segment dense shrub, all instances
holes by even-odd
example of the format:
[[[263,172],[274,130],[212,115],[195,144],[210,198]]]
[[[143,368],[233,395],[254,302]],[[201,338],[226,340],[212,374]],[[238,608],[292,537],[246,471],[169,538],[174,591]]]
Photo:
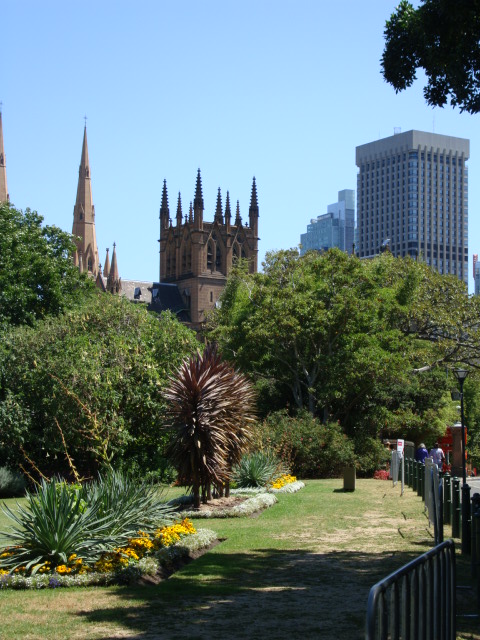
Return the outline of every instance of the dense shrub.
[[[157,470],[162,459],[168,436],[163,429],[165,404],[160,391],[167,383],[168,377],[190,353],[197,351],[198,343],[194,333],[167,312],[158,317],[149,314],[141,305],[133,305],[125,299],[99,293],[81,307],[71,310],[60,316],[35,323],[35,327],[17,327],[9,331],[0,345],[0,465],[25,464],[25,453],[44,475],[68,477],[71,469],[65,458],[65,448],[73,458],[76,469],[81,477],[94,477],[98,470],[113,466],[127,469],[138,466],[143,472]]]
[[[26,483],[24,477],[6,467],[0,467],[0,498],[9,498],[23,495],[26,487]]]
[[[357,464],[357,474],[364,477],[372,477],[376,470],[386,468],[391,456],[390,452],[379,439],[368,437],[363,438],[359,436],[355,441],[355,452]]]
[[[279,456],[295,475],[301,478],[316,478],[337,477],[342,474],[344,466],[354,462],[354,450],[352,442],[344,435],[340,426],[335,423],[323,424],[306,411],[295,417],[289,416],[286,411],[271,413],[264,422],[257,425],[256,434],[256,446],[270,448]]]

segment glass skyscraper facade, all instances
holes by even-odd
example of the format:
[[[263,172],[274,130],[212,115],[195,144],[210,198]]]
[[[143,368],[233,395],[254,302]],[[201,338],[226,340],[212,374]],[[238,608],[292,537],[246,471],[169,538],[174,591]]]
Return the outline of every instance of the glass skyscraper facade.
[[[374,257],[387,243],[394,256],[409,256],[422,259],[440,273],[454,274],[468,285],[468,171],[466,163],[469,157],[469,140],[413,130],[356,147],[356,164],[359,170],[357,178],[357,253],[360,258]]]
[[[338,202],[327,206],[327,213],[320,215],[314,219],[307,226],[307,232],[301,235],[300,243],[301,243],[300,253],[303,255],[310,250],[325,251],[332,247],[336,247],[351,254],[354,241],[355,191],[346,189],[338,192]]]

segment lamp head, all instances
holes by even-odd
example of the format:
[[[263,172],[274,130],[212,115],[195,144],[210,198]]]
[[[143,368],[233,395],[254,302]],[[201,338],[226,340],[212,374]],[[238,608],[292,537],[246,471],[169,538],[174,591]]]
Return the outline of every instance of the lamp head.
[[[468,375],[469,371],[465,369],[460,368],[458,369],[454,369],[454,373],[458,381],[461,383],[465,380]]]

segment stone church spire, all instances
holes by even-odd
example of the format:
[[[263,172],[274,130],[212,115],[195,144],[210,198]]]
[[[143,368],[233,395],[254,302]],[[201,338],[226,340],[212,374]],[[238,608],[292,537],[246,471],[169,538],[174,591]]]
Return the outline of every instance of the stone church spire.
[[[6,162],[4,149],[3,134],[2,113],[0,107],[0,203],[9,201],[9,197],[7,185]]]
[[[201,178],[200,169],[198,169],[196,182],[196,186],[193,209],[194,207],[194,223],[195,229],[203,230],[203,219],[204,203],[202,189],[202,185]]]
[[[220,224],[223,224],[222,201],[221,203],[221,190],[219,186],[217,196],[216,210],[214,220]]]
[[[107,279],[110,271],[109,247],[107,248],[106,251],[106,255],[104,267],[103,272],[103,276]]]
[[[259,209],[258,204],[256,184],[255,177],[253,177],[253,181],[251,193],[251,199],[249,211],[249,223],[250,227],[253,231],[255,236],[259,235],[258,234],[258,227]]]
[[[118,294],[121,290],[121,281],[118,270],[116,252],[116,244],[114,241],[113,246],[113,250],[111,263],[110,270],[107,280],[107,291],[113,294]]]
[[[160,235],[162,236],[164,230],[168,229],[169,225],[169,221],[170,215],[169,211],[168,198],[166,179],[164,179],[163,184],[161,204],[159,218],[160,216]]]
[[[77,251],[75,257],[75,263],[79,265],[79,259],[80,251],[82,254],[83,270],[87,271],[96,277],[99,269],[99,259],[97,247],[95,227],[95,212],[92,200],[91,179],[88,151],[86,126],[85,124],[77,191],[76,202],[74,208],[74,216],[72,234],[79,238],[76,242],[77,246]]]

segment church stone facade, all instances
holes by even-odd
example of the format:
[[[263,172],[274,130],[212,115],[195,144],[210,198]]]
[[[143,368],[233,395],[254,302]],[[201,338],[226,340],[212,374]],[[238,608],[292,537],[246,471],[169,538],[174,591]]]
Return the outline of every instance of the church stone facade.
[[[204,220],[204,204],[200,169],[197,174],[194,198],[189,207],[188,214],[183,214],[180,192],[178,196],[175,223],[170,216],[166,181],[164,179],[160,211],[160,267],[159,282],[155,283],[142,281],[122,280],[119,275],[115,242],[111,258],[107,247],[104,266],[100,265],[95,226],[95,208],[93,204],[91,173],[85,124],[79,172],[76,199],[74,207],[72,232],[76,247],[74,262],[81,272],[87,272],[101,290],[112,294],[123,295],[137,303],[147,303],[149,310],[159,313],[168,309],[182,321],[196,330],[200,330],[209,311],[216,305],[235,262],[241,259],[247,260],[251,274],[257,271],[258,253],[258,225],[259,211],[255,177],[252,184],[248,221],[242,222],[238,200],[233,222],[229,191],[223,208],[220,187],[217,194],[216,205],[212,223]],[[0,203],[9,201],[3,135],[2,113],[0,109]]]
[[[257,272],[258,250],[258,224],[259,212],[255,177],[252,186],[248,222],[242,223],[239,204],[237,200],[235,217],[233,221],[229,194],[227,190],[225,205],[223,209],[220,187],[218,191],[213,222],[205,222],[204,217],[204,204],[200,168],[197,174],[194,201],[190,204],[188,214],[183,215],[181,197],[179,192],[174,225],[170,216],[166,181],[164,180],[160,213],[160,283],[153,286],[152,306],[154,307],[156,291],[161,296],[162,285],[176,285],[193,328],[198,329],[205,320],[207,314],[215,305],[226,283],[227,277],[236,261],[242,258],[248,261],[250,273]]]

